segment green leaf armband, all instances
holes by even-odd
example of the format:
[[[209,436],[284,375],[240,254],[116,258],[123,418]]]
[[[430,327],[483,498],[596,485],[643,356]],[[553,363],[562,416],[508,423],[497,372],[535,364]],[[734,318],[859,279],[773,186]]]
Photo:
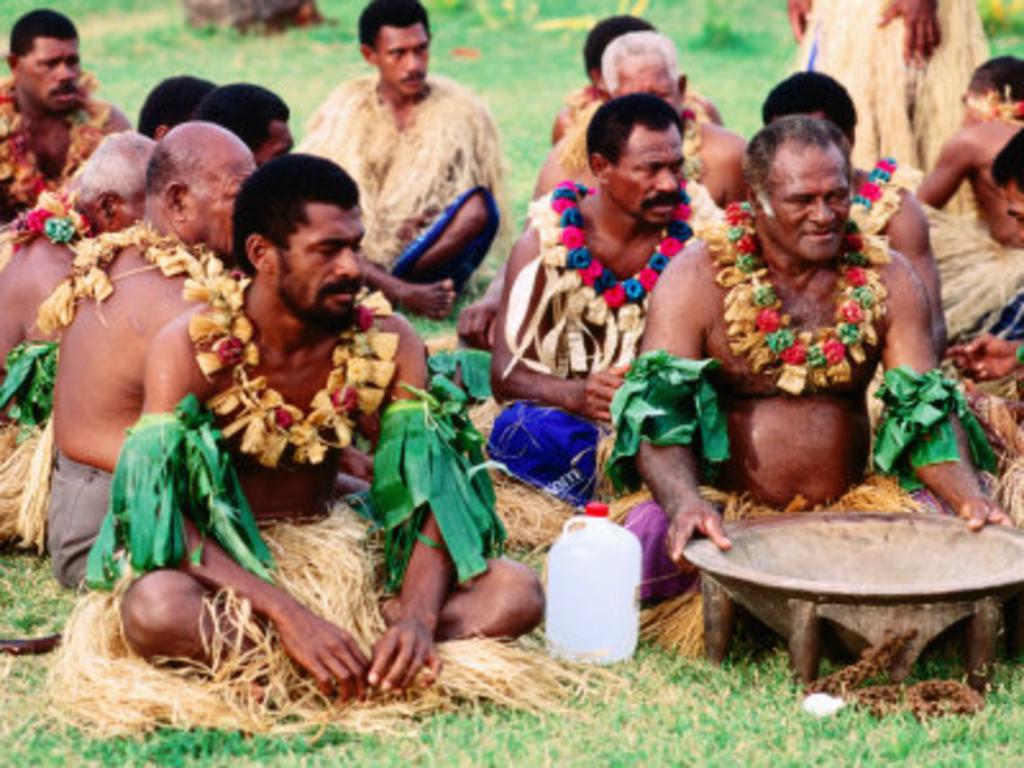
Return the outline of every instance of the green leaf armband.
[[[500,554],[506,537],[504,527],[495,512],[495,493],[485,466],[482,437],[471,424],[466,413],[467,394],[441,376],[436,376],[429,392],[409,388],[417,399],[401,400],[391,405],[383,415],[381,437],[374,459],[374,480],[372,488],[373,517],[385,532],[385,550],[388,590],[398,591],[427,516],[432,512],[440,530],[444,545],[455,566],[459,583],[486,571],[488,558]]]
[[[706,465],[721,463],[729,458],[729,443],[725,419],[719,407],[717,393],[707,378],[707,373],[720,365],[716,360],[710,359],[700,361],[684,360],[661,350],[644,354],[633,363],[611,405],[611,415],[617,433],[614,447],[606,467],[606,472],[617,488],[635,488],[642,483],[635,461],[642,441],[658,446],[676,445],[699,446],[701,458]]]
[[[146,414],[129,430],[113,477],[109,511],[88,557],[87,582],[93,588],[110,589],[125,572],[126,561],[137,575],[158,569],[177,567],[187,555],[185,517],[192,521],[202,537],[214,539],[238,564],[265,580],[271,581],[272,555],[261,537],[220,432],[214,427],[212,414],[192,395],[187,395],[172,414]],[[202,548],[197,548],[190,556],[198,563]]]
[[[956,415],[966,434],[973,464],[980,469],[995,472],[997,461],[980,423],[971,411],[962,393],[936,369],[921,375],[906,367],[886,371],[883,384],[875,395],[885,403],[885,412],[877,430],[874,451],[874,465],[879,472],[897,476],[904,489],[913,490],[923,487],[916,474],[918,468],[932,464],[960,461],[955,431],[949,417]]]
[[[49,418],[52,408],[54,386],[57,364],[58,343],[54,342],[25,342],[15,347],[7,356],[5,363],[6,374],[0,392],[0,412],[6,410],[11,419],[24,426],[43,425]]]

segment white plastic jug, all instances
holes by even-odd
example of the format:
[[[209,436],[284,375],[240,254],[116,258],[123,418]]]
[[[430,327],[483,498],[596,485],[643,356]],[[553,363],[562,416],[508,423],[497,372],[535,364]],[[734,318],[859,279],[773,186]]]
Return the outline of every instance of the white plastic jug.
[[[549,553],[546,613],[546,635],[549,647],[554,655],[571,660],[610,663],[630,658],[636,648],[639,621],[638,592],[641,577],[642,557],[640,542],[633,533],[607,519],[608,505],[593,503],[587,505],[586,515],[567,521],[559,538]]]

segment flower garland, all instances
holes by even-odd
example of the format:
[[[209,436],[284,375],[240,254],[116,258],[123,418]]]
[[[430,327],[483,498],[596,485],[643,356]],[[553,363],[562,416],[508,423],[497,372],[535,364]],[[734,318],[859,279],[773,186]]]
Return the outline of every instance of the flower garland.
[[[1001,97],[998,91],[994,90],[990,91],[984,95],[971,94],[966,100],[967,107],[972,108],[979,112],[985,120],[1024,124],[1024,101],[1013,101],[1010,97],[1010,90],[1007,86],[1005,97]]]
[[[903,202],[903,191],[913,193],[924,175],[919,171],[899,166],[895,158],[887,157],[879,160],[853,196],[850,216],[862,233],[869,235],[883,235],[891,219],[899,210]]]
[[[682,111],[680,116],[683,123],[683,152],[684,158],[683,173],[685,179],[696,182],[700,182],[703,170],[703,163],[700,155],[702,144],[702,128],[697,115],[690,107]]]
[[[620,281],[613,271],[593,256],[586,244],[583,218],[578,206],[591,192],[584,186],[567,180],[557,185],[551,196],[550,208],[560,216],[561,231],[560,240],[567,249],[565,267],[578,271],[581,281],[602,297],[609,308],[616,309],[627,303],[643,304],[672,258],[679,253],[694,234],[688,222],[692,213],[685,180],[680,188],[681,201],[659,245],[648,261],[646,266],[630,278]]]
[[[725,313],[731,350],[734,355],[746,357],[752,370],[773,375],[780,390],[799,396],[808,386],[817,389],[851,380],[851,362],[859,364],[866,360],[865,346],[875,346],[879,340],[874,322],[885,314],[886,290],[874,265],[888,263],[888,255],[882,248],[861,234],[853,222],[848,222],[836,295],[836,326],[809,330],[793,330],[789,316],[781,312],[782,302],[767,276],[767,268],[762,260],[751,207],[747,203],[730,205],[726,210],[727,227],[723,237],[709,238],[716,263],[720,267],[715,281],[728,291],[725,298]]]
[[[44,334],[51,335],[68,326],[74,319],[78,302],[88,297],[100,302],[106,300],[115,290],[106,269],[123,250],[137,247],[142,258],[157,268],[167,277],[185,275],[200,277],[204,275],[210,262],[220,263],[215,254],[203,246],[189,246],[172,236],[160,234],[144,221],[124,230],[106,233],[71,244],[71,249],[75,255],[71,265],[71,273],[40,306],[36,324]]]
[[[85,105],[65,118],[69,133],[69,144],[64,165],[59,178],[47,179],[39,169],[37,158],[29,146],[29,138],[23,118],[17,107],[13,77],[0,83],[0,197],[15,208],[32,207],[43,190],[57,190],[72,176],[94,151],[104,137],[104,128],[110,118],[110,105],[88,97],[99,85],[91,75],[86,74],[79,79],[79,86],[86,98]]]
[[[266,377],[249,375],[260,359],[251,321],[244,315],[244,293],[251,280],[239,273],[225,274],[222,269],[212,265],[203,276],[187,279],[183,295],[186,301],[207,303],[209,309],[191,316],[188,333],[196,349],[196,362],[207,378],[222,370],[231,369],[232,385],[206,402],[218,416],[233,418],[222,431],[226,439],[242,432],[240,450],[268,468],[277,467],[288,446],[292,446],[291,461],[300,464],[320,464],[329,450],[350,446],[359,413],[375,413],[381,406],[397,367],[393,361],[399,342],[399,335],[375,329],[375,317],[390,314],[390,306],[377,294],[367,297],[357,306],[355,327],[341,333],[332,354],[333,367],[324,386],[314,395],[307,413],[286,402],[282,394],[268,385]]]
[[[85,216],[75,208],[73,199],[65,192],[44,191],[39,197],[34,208],[19,215],[12,226],[12,240],[15,250],[33,240],[40,237],[44,237],[55,245],[68,245],[91,235],[91,226]]]

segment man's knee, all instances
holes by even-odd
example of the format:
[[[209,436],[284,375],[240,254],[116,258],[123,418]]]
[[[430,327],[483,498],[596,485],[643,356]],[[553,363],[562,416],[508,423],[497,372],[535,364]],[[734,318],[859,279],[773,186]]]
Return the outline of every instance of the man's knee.
[[[524,564],[505,558],[489,560],[489,587],[496,598],[504,602],[510,614],[510,619],[517,631],[509,633],[515,635],[525,634],[537,626],[543,618],[545,603],[544,591],[540,581],[534,571]]]
[[[458,212],[457,216],[461,228],[474,237],[486,231],[492,223],[492,210],[488,203],[489,193],[481,188],[468,197]]]
[[[180,638],[191,634],[201,646],[200,625],[204,590],[194,579],[177,571],[159,570],[138,579],[125,593],[121,608],[121,619],[126,640],[136,652],[145,657],[157,655],[192,655],[180,646]]]

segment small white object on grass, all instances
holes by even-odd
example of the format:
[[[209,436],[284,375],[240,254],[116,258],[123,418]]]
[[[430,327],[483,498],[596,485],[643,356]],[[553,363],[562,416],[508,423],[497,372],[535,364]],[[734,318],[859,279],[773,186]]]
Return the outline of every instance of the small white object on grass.
[[[842,698],[836,697],[823,693],[814,693],[807,696],[804,700],[802,705],[805,712],[815,717],[820,718],[832,716],[845,706],[845,702]]]

